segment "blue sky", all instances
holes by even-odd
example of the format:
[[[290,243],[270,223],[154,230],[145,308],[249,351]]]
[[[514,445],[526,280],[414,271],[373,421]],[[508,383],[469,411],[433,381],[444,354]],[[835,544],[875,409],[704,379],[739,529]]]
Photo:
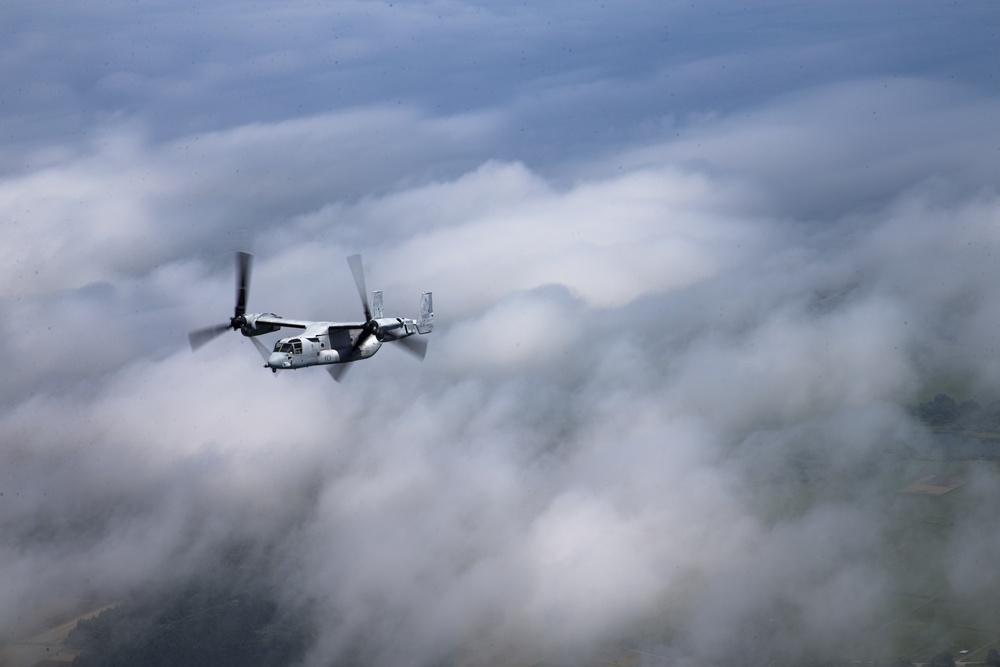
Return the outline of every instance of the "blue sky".
[[[549,163],[567,152],[651,139],[665,118],[683,126],[702,114],[738,114],[784,94],[846,81],[913,77],[957,82],[988,94],[995,92],[996,14],[987,3],[890,3],[872,7],[865,3],[759,3],[746,7],[723,2],[704,8],[681,3],[629,3],[626,7],[588,1],[544,8],[522,3],[284,3],[278,6],[223,2],[207,7],[174,3],[86,3],[44,8],[16,1],[4,6],[8,50],[2,68],[11,93],[3,101],[3,121],[10,137],[35,144],[72,143],[96,128],[129,120],[140,123],[156,141],[254,123],[269,123],[363,107],[406,106],[432,116],[501,112],[507,122],[503,141],[510,155],[495,145],[487,156]]]
[[[495,3],[435,2],[3,3],[0,69],[0,298],[8,315],[0,330],[6,369],[1,380],[0,627],[60,593],[123,596],[217,566],[219,550],[234,539],[283,545],[272,576],[318,628],[309,665],[362,642],[374,661],[420,665],[460,655],[485,663],[512,653],[529,662],[635,638],[638,629],[669,618],[674,651],[704,661],[775,642],[758,618],[788,612],[796,630],[782,657],[829,652],[882,616],[894,576],[883,569],[885,517],[872,507],[885,476],[863,476],[849,497],[824,497],[804,516],[779,519],[760,511],[781,496],[764,483],[808,454],[845,476],[874,467],[883,446],[927,437],[904,409],[943,378],[959,376],[970,392],[990,396],[1000,378],[994,343],[1000,324],[997,174],[1000,170],[999,11],[987,2],[821,3]],[[239,335],[225,336],[192,355],[185,334],[230,314],[233,250],[257,256],[249,307],[296,318],[348,319],[360,313],[345,256],[364,253],[369,287],[385,290],[386,311],[413,316],[423,290],[434,290],[438,327],[423,365],[386,348],[336,386],[317,368],[271,376]],[[955,594],[976,596],[974,569],[950,572]],[[975,487],[986,503],[998,500],[1000,480],[986,475]],[[963,539],[962,546],[994,563],[997,545]]]

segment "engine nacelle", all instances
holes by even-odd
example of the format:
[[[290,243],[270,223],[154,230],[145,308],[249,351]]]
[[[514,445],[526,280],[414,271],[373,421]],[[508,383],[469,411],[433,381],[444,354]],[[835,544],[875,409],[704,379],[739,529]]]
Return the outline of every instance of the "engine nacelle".
[[[373,332],[378,341],[394,340],[406,337],[416,332],[415,324],[412,320],[401,318],[378,318],[373,321]]]
[[[266,317],[275,318],[280,317],[270,313],[261,313],[257,314],[251,314],[244,316],[240,328],[243,335],[248,337],[261,335],[277,331],[282,327],[273,324],[261,323],[257,321],[260,317]]]

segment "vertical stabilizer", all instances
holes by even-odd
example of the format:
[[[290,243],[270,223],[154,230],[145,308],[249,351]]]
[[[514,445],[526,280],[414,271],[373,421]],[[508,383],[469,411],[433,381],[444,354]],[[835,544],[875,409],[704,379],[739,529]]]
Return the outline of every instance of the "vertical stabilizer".
[[[419,319],[416,324],[418,332],[422,334],[430,333],[434,327],[434,320],[432,296],[431,292],[422,293]]]
[[[383,294],[381,290],[374,290],[371,295],[371,310],[373,318],[383,318]]]

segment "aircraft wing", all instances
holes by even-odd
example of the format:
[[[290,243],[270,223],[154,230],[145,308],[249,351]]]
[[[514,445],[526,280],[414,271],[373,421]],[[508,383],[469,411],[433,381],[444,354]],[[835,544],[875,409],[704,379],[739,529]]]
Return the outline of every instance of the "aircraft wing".
[[[269,325],[277,327],[301,329],[310,330],[316,332],[359,330],[365,327],[366,322],[334,322],[314,321],[296,320],[288,319],[272,314],[263,314],[255,316],[254,325]]]
[[[308,321],[286,319],[275,315],[265,314],[257,317],[255,323],[259,325],[263,324],[281,327],[305,329],[314,324],[316,322]]]
[[[355,330],[364,328],[366,323],[364,322],[323,322],[323,327],[327,330],[333,330],[337,331],[346,330]]]

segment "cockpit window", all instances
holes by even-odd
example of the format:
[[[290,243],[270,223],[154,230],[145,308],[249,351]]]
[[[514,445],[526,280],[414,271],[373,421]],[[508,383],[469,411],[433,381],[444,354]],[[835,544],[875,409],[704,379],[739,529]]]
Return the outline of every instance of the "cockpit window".
[[[274,352],[297,354],[302,354],[302,344],[301,339],[296,338],[286,341],[278,341],[275,345]]]

